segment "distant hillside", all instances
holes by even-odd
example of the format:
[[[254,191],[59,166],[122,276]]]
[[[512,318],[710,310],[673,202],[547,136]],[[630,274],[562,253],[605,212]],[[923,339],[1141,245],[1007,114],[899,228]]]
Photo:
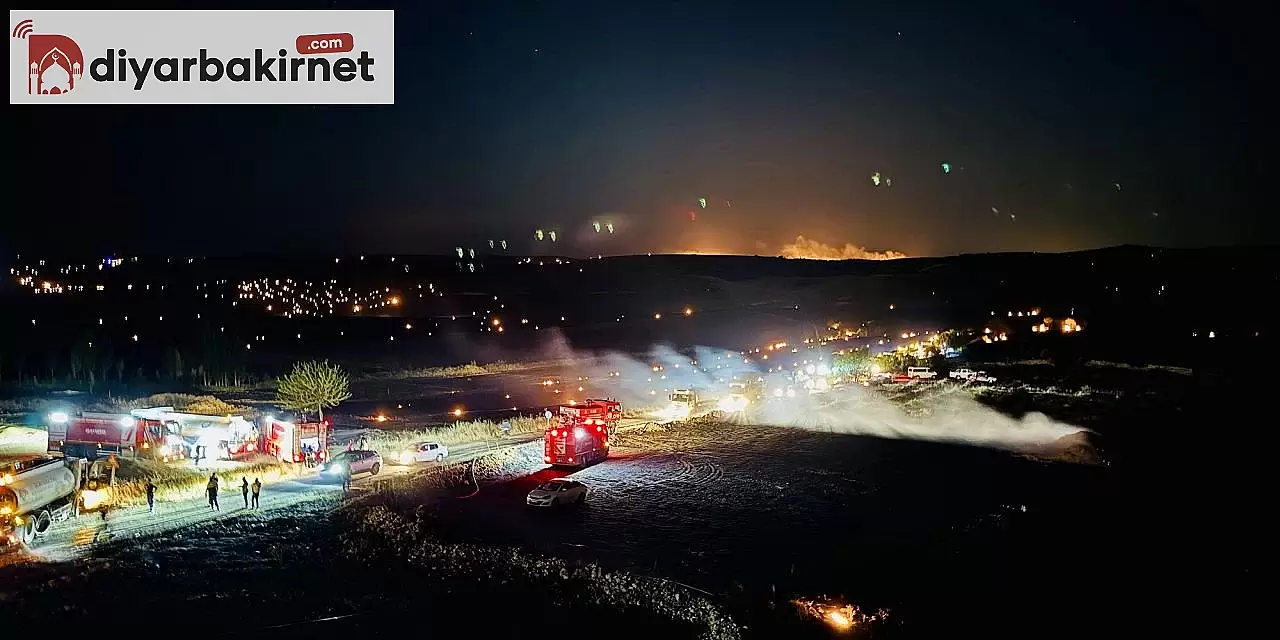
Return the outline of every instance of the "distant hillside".
[[[1069,341],[1079,358],[1186,366],[1210,353],[1236,352],[1255,359],[1277,334],[1269,302],[1280,288],[1277,247],[1176,249],[1124,246],[1072,253],[1010,253],[872,261],[824,261],[745,256],[657,255],[582,260],[485,255],[463,260],[445,256],[183,257],[141,256],[101,269],[95,259],[64,260],[24,255],[25,267],[40,272],[25,288],[9,277],[1,288],[6,314],[0,314],[0,383],[56,380],[64,388],[87,388],[91,380],[116,385],[132,380],[208,380],[216,384],[244,384],[300,358],[327,357],[388,367],[417,367],[542,356],[558,334],[582,349],[633,349],[660,342],[740,348],[780,338],[813,335],[835,321],[879,336],[934,329],[995,327],[1015,338],[986,350],[985,358],[1045,357],[1045,339],[1026,340],[1035,321],[1017,313],[1035,310],[1053,318],[1073,317],[1087,329]],[[343,300],[314,314],[287,314],[286,298],[307,287],[311,301]],[[396,303],[356,309],[351,294],[396,299]],[[66,294],[35,295],[44,278],[53,279]],[[252,296],[240,287],[246,281],[254,283]]]

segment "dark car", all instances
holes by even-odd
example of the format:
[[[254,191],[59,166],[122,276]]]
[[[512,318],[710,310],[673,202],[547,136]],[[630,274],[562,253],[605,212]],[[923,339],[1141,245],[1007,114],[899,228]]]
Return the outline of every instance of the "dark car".
[[[345,469],[352,475],[367,472],[374,476],[380,472],[383,463],[380,455],[376,451],[366,450],[350,450],[338,453],[322,466],[321,472],[330,475],[338,475]]]

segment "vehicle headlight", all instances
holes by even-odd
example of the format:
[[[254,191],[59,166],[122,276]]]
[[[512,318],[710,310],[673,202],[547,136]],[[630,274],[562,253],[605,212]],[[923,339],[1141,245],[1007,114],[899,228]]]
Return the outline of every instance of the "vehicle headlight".
[[[747,403],[745,398],[735,397],[729,397],[724,399],[720,403],[720,409],[728,411],[735,411],[743,409]]]
[[[90,489],[82,492],[83,505],[85,509],[95,509],[103,504],[106,500],[107,496],[105,490],[94,490]]]

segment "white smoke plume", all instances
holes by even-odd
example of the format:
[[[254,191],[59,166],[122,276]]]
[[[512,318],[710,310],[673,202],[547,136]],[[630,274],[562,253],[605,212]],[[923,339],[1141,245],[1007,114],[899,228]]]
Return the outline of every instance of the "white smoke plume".
[[[830,245],[799,235],[793,243],[782,245],[780,252],[781,257],[796,259],[831,260],[887,260],[904,258],[909,257],[904,253],[890,250],[886,251],[873,251],[847,242],[843,247]]]
[[[943,383],[931,397],[899,403],[877,392],[857,386],[840,388],[825,394],[801,395],[795,398],[774,399],[764,405],[751,421],[760,424],[896,439],[907,439],[973,445],[1025,453],[1039,453],[1051,448],[1064,437],[1088,430],[1053,420],[1038,412],[1029,413],[1020,418],[1008,416],[982,404],[954,385]]]
[[[717,400],[726,395],[729,381],[763,378],[768,399],[746,414],[726,417],[755,424],[894,439],[907,439],[973,445],[1024,453],[1041,453],[1052,449],[1063,437],[1089,430],[1050,419],[1041,413],[1030,413],[1020,418],[1010,417],[978,402],[960,385],[947,382],[920,383],[919,392],[907,391],[908,387],[884,387],[884,392],[859,386],[840,387],[821,394],[810,395],[803,389],[794,386],[795,396],[789,398],[790,375],[786,372],[766,372],[734,350],[702,346],[678,350],[668,345],[658,345],[641,354],[614,352],[575,355],[595,380],[612,380],[601,390],[630,408],[666,407],[668,395],[677,389],[695,389],[705,408],[714,407]],[[570,349],[566,343],[557,344],[556,352],[566,354]],[[899,392],[905,400],[890,397]]]
[[[716,395],[736,378],[755,374],[755,368],[736,351],[700,346],[680,351],[666,344],[653,346],[646,354],[628,354],[614,351],[580,356],[580,361],[589,362],[590,377],[597,380],[608,380],[616,374],[616,384],[607,387],[612,395],[629,407],[653,407],[665,404],[670,393],[678,389],[692,389],[708,397]]]

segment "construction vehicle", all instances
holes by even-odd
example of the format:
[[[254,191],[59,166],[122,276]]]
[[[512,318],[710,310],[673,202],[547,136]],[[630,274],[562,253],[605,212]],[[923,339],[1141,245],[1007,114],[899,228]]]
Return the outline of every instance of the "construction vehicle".
[[[697,392],[692,389],[676,389],[669,396],[670,404],[665,412],[664,418],[675,421],[683,421],[688,419],[696,412],[698,401]]]
[[[720,401],[719,406],[721,411],[733,413],[742,412],[759,407],[765,398],[764,383],[763,377],[756,376],[745,380],[734,380],[728,384],[728,395]]]
[[[327,451],[331,429],[330,421],[296,423],[277,419],[269,416],[264,421],[262,432],[262,451],[282,461],[300,463],[306,461],[306,450],[315,451],[317,462],[323,463],[327,458]]]
[[[589,399],[583,403],[560,405],[554,421],[544,432],[544,462],[556,466],[581,467],[608,458],[610,442],[616,431],[621,418],[621,404],[615,400]]]
[[[107,459],[90,461],[82,458],[38,456],[0,463],[0,548],[22,545],[31,546],[47,533],[53,524],[87,512],[105,509],[112,503],[111,472]]]
[[[180,436],[157,420],[138,418],[126,413],[109,413],[79,412],[72,415],[65,412],[54,412],[48,415],[47,425],[49,450],[62,452],[64,456],[84,458],[91,460],[112,454],[151,458],[167,462],[185,457],[186,447]]]

